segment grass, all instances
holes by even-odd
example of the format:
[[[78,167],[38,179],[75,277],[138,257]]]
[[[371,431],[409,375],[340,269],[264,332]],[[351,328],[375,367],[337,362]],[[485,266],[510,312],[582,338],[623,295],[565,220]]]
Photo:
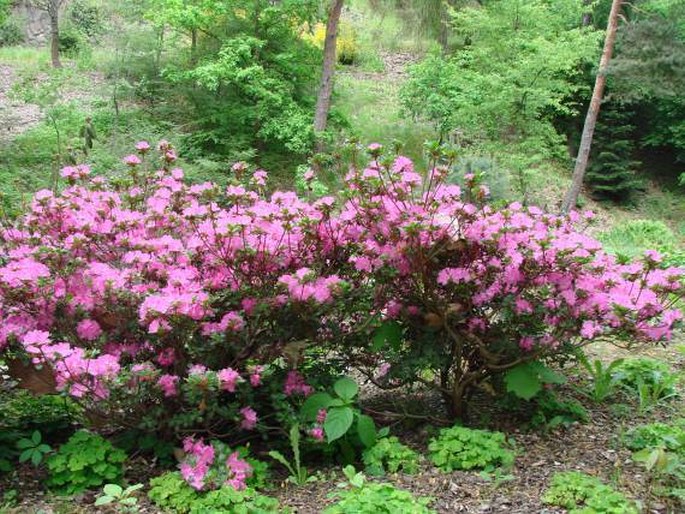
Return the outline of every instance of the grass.
[[[373,79],[359,78],[350,73],[342,73],[338,77],[336,83],[336,96],[333,106],[347,119],[351,126],[350,132],[364,144],[375,142],[387,145],[396,140],[404,142],[403,152],[418,163],[423,160],[423,144],[426,140],[435,138],[435,131],[427,124],[417,122],[402,114],[398,96],[399,85]]]

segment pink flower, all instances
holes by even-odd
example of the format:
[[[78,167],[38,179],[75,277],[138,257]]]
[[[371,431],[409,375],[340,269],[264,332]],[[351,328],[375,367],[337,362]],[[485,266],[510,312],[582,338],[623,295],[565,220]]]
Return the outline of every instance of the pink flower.
[[[150,144],[146,141],[140,141],[136,143],[135,147],[138,152],[142,154],[143,154],[147,153],[150,149]]]
[[[159,377],[157,384],[163,392],[165,397],[170,397],[177,396],[178,392],[177,386],[179,381],[179,377],[174,375],[165,374]]]
[[[141,159],[137,156],[133,154],[127,156],[123,158],[123,163],[127,165],[127,166],[134,167],[142,163]]]
[[[309,430],[309,435],[313,438],[318,441],[322,441],[324,438],[324,432],[322,427],[314,427]]]
[[[227,368],[220,370],[217,374],[220,384],[221,389],[225,390],[232,393],[235,392],[237,383],[241,380],[240,374],[236,371],[231,368]]]
[[[308,396],[313,392],[313,388],[306,383],[301,375],[295,370],[288,371],[288,374],[284,386],[284,392],[286,396],[291,396],[295,394],[301,394],[304,396]]]
[[[317,423],[321,425],[323,424],[326,418],[327,414],[327,410],[325,409],[321,409],[317,412],[316,421]]]
[[[258,419],[257,414],[251,407],[245,407],[240,410],[240,414],[241,414],[243,418],[241,422],[240,427],[245,430],[251,430],[255,428],[257,424]]]
[[[239,452],[234,452],[227,458],[226,465],[229,471],[229,476],[226,483],[237,490],[243,490],[246,486],[246,479],[252,476],[253,470],[252,466],[246,461],[240,458]]]
[[[99,324],[94,320],[88,319],[84,319],[76,326],[77,334],[81,339],[89,341],[93,341],[99,338],[102,333],[102,330]]]

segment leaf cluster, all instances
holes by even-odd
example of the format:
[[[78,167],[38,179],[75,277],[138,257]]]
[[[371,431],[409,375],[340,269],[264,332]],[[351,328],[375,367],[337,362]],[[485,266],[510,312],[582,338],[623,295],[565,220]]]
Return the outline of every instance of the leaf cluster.
[[[408,474],[413,474],[418,471],[419,455],[410,448],[401,443],[397,437],[393,436],[379,439],[374,446],[363,451],[363,461],[367,472],[373,475],[382,475],[386,473],[395,473],[401,471]]]
[[[461,426],[455,426],[450,428],[442,429],[438,437],[432,439],[429,445],[430,458],[435,465],[445,472],[451,472],[455,470],[462,470],[479,469],[488,471],[500,467],[510,467],[514,461],[514,452],[508,448],[506,437],[503,433],[469,428]]]
[[[576,471],[556,473],[553,477],[551,485],[544,494],[543,501],[548,504],[562,507],[568,510],[569,514],[637,514],[638,511],[634,503],[612,488],[602,483],[598,478]]]
[[[431,502],[431,498],[416,498],[409,492],[396,488],[392,484],[368,482],[362,473],[357,473],[352,466],[348,466],[343,470],[350,483],[346,484],[340,484],[341,488],[350,486],[347,490],[332,494],[340,500],[324,510],[324,514],[430,514],[434,512],[426,506]]]
[[[98,435],[85,430],[81,430],[76,433],[52,455],[46,461],[49,473],[47,481],[48,486],[60,493],[70,495],[108,483],[116,483],[123,477],[123,463],[126,458],[125,451],[115,448],[109,441]]]

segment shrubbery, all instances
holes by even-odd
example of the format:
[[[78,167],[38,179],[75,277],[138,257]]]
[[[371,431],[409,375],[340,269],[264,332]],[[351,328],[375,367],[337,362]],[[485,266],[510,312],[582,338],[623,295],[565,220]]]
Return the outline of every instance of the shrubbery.
[[[371,163],[364,169],[351,169],[341,194],[308,201],[292,193],[265,194],[267,173],[236,163],[231,184],[223,191],[211,183],[185,184],[182,170],[174,168],[175,150],[166,142],[159,144],[159,161],[145,141],[124,160],[126,171],[108,180],[91,176],[86,166],[64,168],[62,176],[70,186],[60,193],[38,191],[28,213],[2,232],[0,345],[5,355],[47,366],[53,372],[55,389],[70,393],[94,416],[112,425],[137,423],[167,433],[200,428],[229,435],[260,428],[267,417],[286,423],[315,385],[332,383],[327,366],[310,367],[308,357],[335,350],[339,366],[355,366],[374,382],[390,388],[419,381],[442,392],[454,416],[464,415],[466,399],[478,384],[524,363],[567,356],[588,342],[611,338],[632,342],[666,340],[680,315],[663,300],[683,292],[680,269],[661,269],[659,254],[650,251],[640,262],[624,265],[602,252],[600,244],[576,230],[582,216],[560,217],[514,203],[498,211],[481,202],[488,192],[465,177],[465,191],[444,183],[449,161],[432,167],[424,179],[406,157],[384,157],[380,145],[370,145]]]

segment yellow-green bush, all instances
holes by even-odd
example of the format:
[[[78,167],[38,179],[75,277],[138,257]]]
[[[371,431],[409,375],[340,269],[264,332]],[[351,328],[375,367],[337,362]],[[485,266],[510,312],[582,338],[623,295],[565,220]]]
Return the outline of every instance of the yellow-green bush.
[[[358,52],[358,47],[354,28],[349,23],[342,21],[339,25],[337,42],[336,47],[338,61],[342,64],[353,64],[357,58]],[[311,31],[304,31],[303,38],[311,43],[318,48],[323,49],[326,35],[326,26],[322,23],[316,23]]]

